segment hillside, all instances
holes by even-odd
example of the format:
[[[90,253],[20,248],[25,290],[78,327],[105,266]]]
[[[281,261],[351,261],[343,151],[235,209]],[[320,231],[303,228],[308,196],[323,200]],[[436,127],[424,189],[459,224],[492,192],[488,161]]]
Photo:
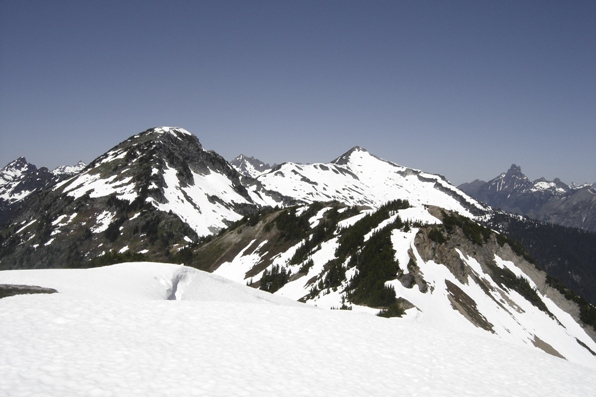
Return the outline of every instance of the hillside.
[[[0,269],[13,268],[87,267],[104,263],[111,255],[123,259],[167,261],[179,248],[225,228],[230,224],[265,205],[284,205],[292,200],[265,189],[255,180],[242,176],[219,155],[203,149],[198,139],[184,129],[171,127],[159,127],[132,136],[93,161],[85,170],[71,178],[40,192],[25,202],[0,235]]]
[[[518,243],[458,214],[435,207],[423,208],[411,206],[408,202],[398,200],[387,204],[376,211],[334,203],[315,203],[309,206],[264,212],[248,218],[206,243],[185,251],[181,258],[184,263],[275,294],[321,307],[363,311],[384,316],[400,316],[407,312],[424,323],[441,324],[444,329],[478,331],[512,342],[535,346],[557,356],[586,363],[596,363],[594,308],[588,305],[582,313],[578,304],[569,300],[547,281],[547,274],[536,267],[529,256]],[[584,329],[583,321],[592,324]]]

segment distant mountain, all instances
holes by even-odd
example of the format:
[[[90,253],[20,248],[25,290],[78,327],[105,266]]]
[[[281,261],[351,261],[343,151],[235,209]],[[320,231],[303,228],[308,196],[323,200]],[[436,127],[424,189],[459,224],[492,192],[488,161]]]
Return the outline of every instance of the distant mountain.
[[[361,147],[355,147],[329,163],[299,164],[290,162],[282,164],[259,176],[258,180],[267,188],[309,203],[320,201],[336,201],[349,205],[368,206],[375,209],[388,201],[398,199],[407,200],[415,206],[433,205],[458,212],[467,216],[484,214],[490,209],[464,193],[452,185],[442,176],[428,173],[395,164],[373,155]]]
[[[81,171],[85,167],[85,163],[81,162],[74,166],[61,166],[50,172],[46,167],[38,168],[34,165],[28,162],[25,157],[19,157],[0,170],[0,226],[6,223],[17,206],[26,198],[30,195],[41,190],[46,187],[52,185],[70,177]]]
[[[256,178],[263,173],[271,169],[273,167],[253,157],[248,157],[241,154],[231,161],[230,164],[239,172],[244,175],[249,177]]]
[[[542,178],[532,182],[522,173],[520,166],[513,164],[508,171],[487,182],[477,180],[457,186],[463,191],[475,198],[495,208],[499,208],[505,211],[528,216],[534,219],[570,227],[596,231],[596,187],[592,185],[575,185],[569,186],[557,178],[553,182]]]

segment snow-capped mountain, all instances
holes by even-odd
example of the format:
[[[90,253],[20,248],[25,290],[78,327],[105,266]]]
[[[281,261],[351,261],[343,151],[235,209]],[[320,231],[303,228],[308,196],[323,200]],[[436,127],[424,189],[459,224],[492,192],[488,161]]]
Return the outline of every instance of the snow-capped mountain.
[[[495,208],[500,208],[506,211],[527,216],[545,222],[550,222],[566,226],[589,230],[596,231],[596,189],[590,185],[573,185],[569,186],[557,178],[553,182],[542,178],[532,182],[523,174],[520,167],[513,164],[508,171],[487,182],[478,180],[460,185],[459,188],[471,196]]]
[[[77,266],[108,253],[148,255],[155,259],[164,260],[183,246],[215,233],[263,206],[284,205],[292,201],[274,192],[269,192],[256,181],[240,174],[216,153],[203,149],[197,137],[182,128],[170,127],[157,127],[132,136],[93,161],[80,173],[43,191],[13,218],[12,225],[16,231],[4,248],[0,264],[2,268]]]
[[[183,264],[308,305],[408,319],[426,327],[440,327],[440,332],[473,334],[493,343],[507,343],[544,352],[584,366],[596,368],[596,309],[540,270],[519,242],[479,224],[494,218],[492,210],[450,184],[443,177],[390,163],[357,146],[329,163],[302,164],[284,163],[254,177],[243,175],[217,153],[203,149],[197,137],[178,127],[157,127],[132,136],[93,161],[79,173],[26,198],[7,226],[0,230],[0,269],[24,269],[54,267],[95,267],[127,261],[153,261]],[[153,272],[138,293],[175,299],[209,285],[208,281],[190,289],[197,273],[167,269],[168,278]],[[514,168],[499,186],[499,191],[527,189],[528,185]],[[45,282],[33,284],[53,289],[60,286]],[[130,286],[128,279],[120,279],[120,285]]]
[[[4,268],[72,266],[111,253],[148,255],[152,260],[165,260],[187,245],[214,234],[263,207],[285,206],[293,203],[335,200],[350,205],[363,205],[376,208],[392,199],[407,199],[415,206],[434,205],[469,216],[486,213],[486,208],[451,185],[441,177],[397,165],[378,158],[359,148],[355,148],[330,163],[310,164],[286,163],[262,174],[256,179],[242,175],[215,152],[204,150],[197,137],[182,128],[158,127],[133,136],[96,159],[79,174],[48,189],[27,205],[11,222],[17,233],[12,236],[0,265]]]
[[[248,157],[241,154],[231,161],[230,163],[236,170],[242,174],[253,178],[257,178],[258,176],[274,167],[271,166],[253,157]]]
[[[349,205],[358,205],[376,208],[388,201],[398,199],[408,200],[414,206],[434,205],[470,216],[487,213],[488,208],[460,191],[440,176],[401,166],[377,157],[360,147],[355,147],[329,163],[302,164],[285,163],[256,178],[267,188],[309,203],[317,201],[337,201]]]
[[[6,223],[17,205],[30,195],[41,190],[46,187],[54,184],[72,176],[81,171],[85,166],[84,162],[80,162],[74,166],[61,166],[51,171],[44,167],[38,168],[34,165],[28,162],[25,157],[19,157],[0,170],[0,225]]]
[[[104,268],[77,270],[52,270],[2,271],[2,282],[35,285],[56,289],[57,293],[46,295],[21,295],[0,300],[0,390],[11,396],[30,395],[59,396],[101,395],[188,396],[192,395],[231,396],[298,396],[302,395],[351,396],[408,395],[455,396],[464,394],[480,396],[595,396],[594,368],[554,357],[537,350],[461,330],[455,332],[443,328],[442,323],[430,324],[414,316],[398,319],[384,319],[351,311],[327,311],[293,302],[188,267],[153,263],[128,263]]]

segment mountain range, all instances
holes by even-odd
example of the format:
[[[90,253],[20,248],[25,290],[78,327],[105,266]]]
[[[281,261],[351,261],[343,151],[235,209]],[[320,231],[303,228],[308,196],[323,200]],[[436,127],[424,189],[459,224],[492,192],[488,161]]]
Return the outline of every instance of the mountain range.
[[[541,350],[549,354],[596,368],[596,309],[564,282],[554,279],[520,242],[511,238],[508,231],[524,218],[496,210],[451,185],[444,177],[409,168],[382,159],[357,146],[329,162],[309,164],[285,163],[271,167],[242,155],[232,164],[213,151],[205,150],[196,136],[178,127],[156,127],[135,135],[117,145],[79,171],[27,195],[0,231],[0,269],[26,269],[95,267],[130,261],[183,263],[268,292],[319,307],[361,311],[386,317],[406,316],[456,332],[462,330]],[[532,222],[535,234],[547,226]],[[175,291],[183,279],[171,283]]]
[[[81,171],[86,166],[82,161],[73,166],[61,166],[51,171],[44,167],[38,168],[34,165],[28,162],[25,157],[19,157],[0,170],[0,225],[5,224],[16,207],[27,197],[33,193],[37,192],[48,186],[59,182]]]
[[[522,172],[520,167],[513,164],[507,172],[503,173],[487,182],[479,180],[459,185],[458,188],[473,197],[495,208],[499,208],[505,211],[526,216],[544,222],[582,229],[596,231],[596,183],[592,185],[567,185],[557,178],[553,181],[548,181],[543,177],[532,182]]]

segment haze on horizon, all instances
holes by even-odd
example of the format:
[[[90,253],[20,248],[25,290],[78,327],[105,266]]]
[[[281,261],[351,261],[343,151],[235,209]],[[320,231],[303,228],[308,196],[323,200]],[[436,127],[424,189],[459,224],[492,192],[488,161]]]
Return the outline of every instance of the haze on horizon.
[[[358,144],[377,156],[399,164],[445,175],[453,184],[493,178],[516,163],[532,181],[541,177],[579,183],[596,181],[596,2],[512,1],[423,1],[419,2],[307,1],[284,2],[268,1],[157,1],[53,2],[0,0],[0,167],[22,155],[38,166],[54,167],[93,159],[128,137],[153,126],[176,125],[196,134],[205,148],[214,150],[229,160],[242,153],[272,164],[284,162],[328,162]]]

